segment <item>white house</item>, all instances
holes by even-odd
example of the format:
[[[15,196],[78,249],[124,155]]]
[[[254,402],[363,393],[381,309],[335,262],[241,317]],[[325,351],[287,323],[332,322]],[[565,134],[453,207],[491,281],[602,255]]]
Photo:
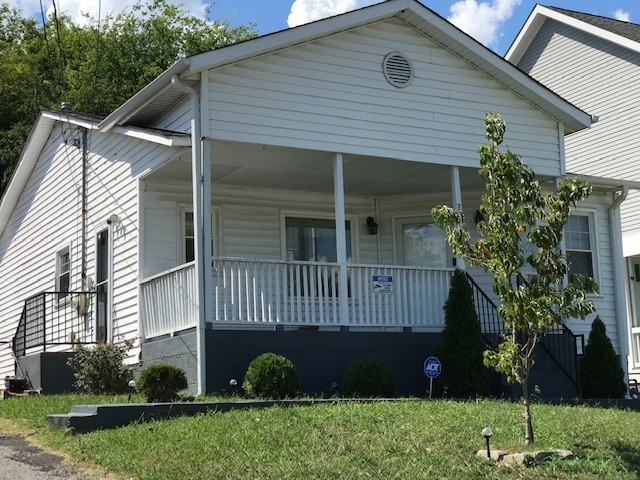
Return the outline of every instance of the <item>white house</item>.
[[[524,157],[550,189],[565,175],[564,136],[590,127],[592,117],[566,101],[416,1],[394,0],[181,60],[104,119],[62,111],[41,113],[0,207],[0,339],[14,339],[13,347],[32,379],[63,360],[74,342],[137,340],[131,361],[169,361],[184,367],[198,391],[221,391],[232,378],[241,379],[249,360],[268,350],[292,357],[300,371],[303,389],[316,392],[340,380],[350,362],[360,358],[379,357],[393,366],[401,393],[424,393],[422,362],[438,343],[443,324],[443,306],[455,261],[429,215],[432,207],[443,202],[462,207],[471,226],[484,187],[477,174],[479,145],[484,141],[484,112],[499,112],[509,125],[505,143]],[[626,316],[619,300],[625,280],[615,267],[621,241],[615,230],[620,193],[630,185],[596,178],[596,193],[575,212],[570,229],[601,288],[594,300],[616,346],[624,353]],[[589,323],[571,321],[550,335],[538,363],[575,379],[577,340],[589,330]],[[483,331],[490,335],[498,329],[487,276],[470,268]],[[0,373],[14,374],[12,351],[8,346],[0,352]]]
[[[640,121],[640,102],[636,101],[640,93],[640,25],[573,11],[537,5],[507,53],[506,59],[580,108],[597,117],[597,122],[589,129],[566,136],[566,162],[568,171],[640,182],[639,146],[634,133]],[[621,206],[623,245],[627,279],[626,283],[630,324],[631,355],[629,359],[630,373],[640,379],[640,253],[640,192],[633,190]]]

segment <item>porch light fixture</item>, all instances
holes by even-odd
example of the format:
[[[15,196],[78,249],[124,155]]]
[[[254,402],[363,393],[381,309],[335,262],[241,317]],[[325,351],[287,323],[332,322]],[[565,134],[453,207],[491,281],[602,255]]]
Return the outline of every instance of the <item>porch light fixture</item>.
[[[476,211],[474,215],[474,222],[476,226],[481,222],[485,221],[484,220],[484,216],[481,212],[480,210],[476,210]]]
[[[482,431],[482,435],[483,435],[486,441],[487,455],[488,458],[491,458],[490,449],[490,439],[493,433],[491,428],[489,427],[485,427]]]
[[[373,217],[368,217],[367,220],[367,224],[368,230],[370,235],[376,235],[377,233],[378,227],[378,223],[376,223]]]

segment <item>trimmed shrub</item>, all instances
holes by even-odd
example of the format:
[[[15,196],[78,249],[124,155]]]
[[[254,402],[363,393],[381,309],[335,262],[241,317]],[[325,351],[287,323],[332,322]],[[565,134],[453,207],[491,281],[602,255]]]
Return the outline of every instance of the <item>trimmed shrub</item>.
[[[393,373],[388,365],[383,361],[371,359],[358,361],[353,364],[346,373],[342,383],[342,395],[350,397],[356,397],[367,398],[371,397],[388,398],[395,396],[396,385]]]
[[[75,386],[79,391],[90,394],[121,394],[127,392],[128,383],[132,376],[132,370],[130,366],[123,364],[128,352],[133,344],[133,340],[129,340],[120,345],[108,343],[100,343],[91,348],[79,347],[74,356],[69,358],[67,363],[75,372]]]
[[[606,333],[606,327],[598,316],[593,321],[584,354],[580,363],[580,380],[583,396],[590,398],[622,398],[626,392],[626,386],[624,382],[624,373],[618,357],[616,355],[610,340]]]
[[[456,269],[453,275],[448,296],[444,306],[445,316],[445,325],[442,335],[442,340],[435,352],[442,364],[441,374],[434,383],[438,386],[438,390],[445,390],[448,396],[459,397],[469,397],[489,394],[489,372],[483,361],[484,352],[487,347],[482,337],[481,329],[473,299],[473,290],[462,270]]]
[[[264,353],[253,360],[249,365],[243,381],[243,388],[246,394],[252,397],[271,398],[278,399],[296,396],[299,390],[299,377],[295,366],[290,360],[283,356],[277,355],[273,353]]]
[[[159,364],[150,366],[142,371],[136,386],[137,390],[145,396],[148,402],[170,402],[178,399],[178,392],[187,388],[187,379],[184,370],[177,367],[165,364]]]

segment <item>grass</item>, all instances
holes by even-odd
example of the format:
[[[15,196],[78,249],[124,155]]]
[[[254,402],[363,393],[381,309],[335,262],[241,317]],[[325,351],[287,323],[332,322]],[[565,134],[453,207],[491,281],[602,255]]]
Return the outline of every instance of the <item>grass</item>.
[[[0,401],[0,420],[21,432],[35,432],[31,437],[38,443],[65,454],[71,459],[104,469],[122,478],[155,479],[352,479],[368,478],[391,479],[451,478],[459,479],[499,478],[600,478],[631,479],[640,477],[640,414],[636,412],[582,407],[535,405],[533,409],[536,443],[530,450],[549,448],[569,448],[576,454],[576,460],[551,462],[532,468],[509,469],[472,457],[471,450],[485,448],[480,432],[485,425],[493,428],[492,448],[510,451],[524,451],[521,406],[512,403],[484,400],[476,402],[430,401],[362,404],[352,403],[207,414],[68,437],[48,425],[42,417],[47,413],[67,412],[72,404],[123,400],[103,397],[68,396],[44,396]]]

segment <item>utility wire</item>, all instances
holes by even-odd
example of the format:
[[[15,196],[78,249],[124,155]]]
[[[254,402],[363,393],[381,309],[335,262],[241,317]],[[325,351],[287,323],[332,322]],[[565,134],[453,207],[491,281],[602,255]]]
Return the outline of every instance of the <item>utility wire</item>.
[[[47,54],[48,59],[50,62],[51,56],[50,47],[49,45],[47,33],[46,20],[43,7],[42,0],[39,0],[43,27],[43,31],[45,43],[46,44]]]
[[[67,96],[67,87],[65,71],[65,63],[64,53],[62,47],[60,31],[60,26],[55,0],[52,0],[53,10],[56,29],[57,42],[58,44],[60,58],[60,62],[61,80],[63,92],[65,100]]]

